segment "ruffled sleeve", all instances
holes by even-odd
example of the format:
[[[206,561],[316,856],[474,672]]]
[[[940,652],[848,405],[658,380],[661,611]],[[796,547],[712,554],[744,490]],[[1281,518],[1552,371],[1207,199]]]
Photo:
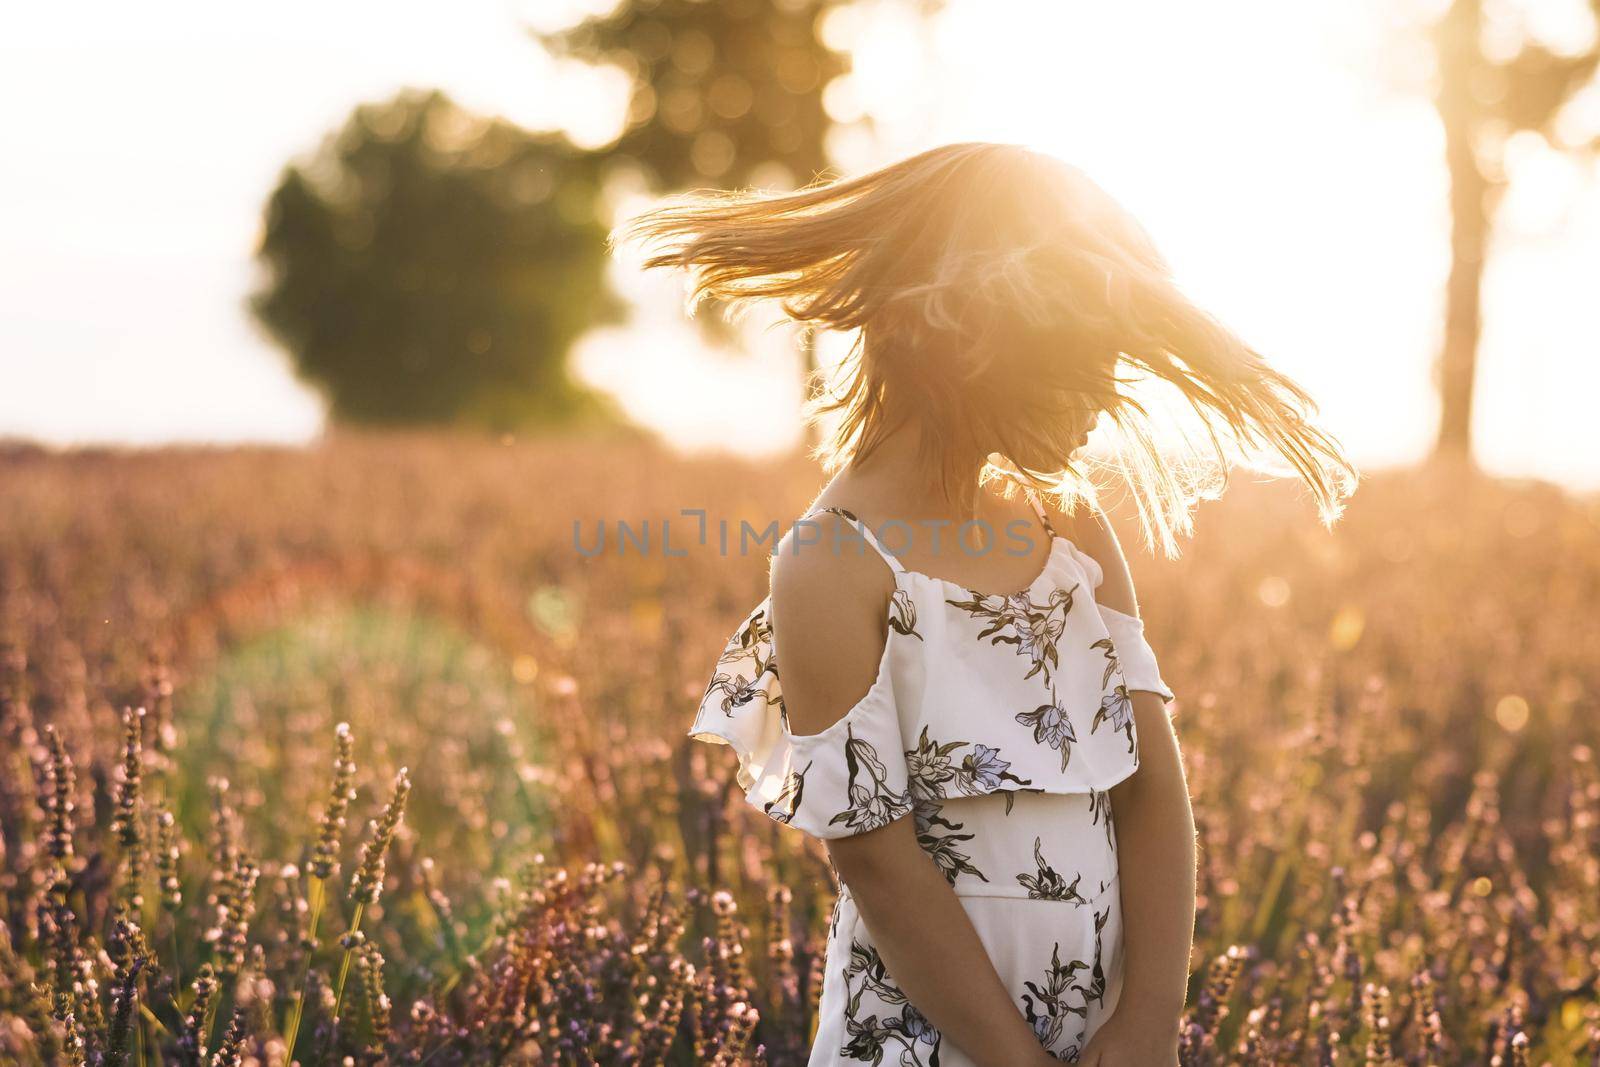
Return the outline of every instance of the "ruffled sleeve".
[[[1156,656],[1145,635],[1143,619],[1096,602],[1096,606],[1115,647],[1128,691],[1145,691],[1157,693],[1166,701],[1173,701],[1174,694],[1161,677]],[[1073,557],[1085,574],[1092,590],[1097,590],[1104,581],[1103,569],[1093,557],[1068,540]]]
[[[867,694],[842,717],[821,733],[797,736],[790,733],[773,649],[769,602],[764,600],[729,640],[718,662],[689,734],[694,740],[731,745],[738,758],[737,780],[747,802],[774,820],[822,839],[840,838],[878,829],[912,812],[906,751],[896,709],[890,656],[898,634],[890,628],[876,678]]]
[[[1155,654],[1144,634],[1144,624],[1142,619],[1105,606],[1096,604],[1113,642],[1128,691],[1146,691],[1159,694],[1165,701],[1173,701],[1174,694],[1161,677]]]

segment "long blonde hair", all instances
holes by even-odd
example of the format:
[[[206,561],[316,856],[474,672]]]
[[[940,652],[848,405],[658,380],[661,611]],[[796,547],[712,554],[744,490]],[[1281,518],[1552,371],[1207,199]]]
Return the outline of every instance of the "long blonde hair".
[[[1284,457],[1314,494],[1323,523],[1332,525],[1359,477],[1334,440],[1310,424],[1311,397],[1180,292],[1170,268],[1142,227],[1086,174],[1059,160],[1017,145],[974,142],[941,146],[855,178],[817,182],[793,193],[699,190],[673,197],[613,230],[611,243],[636,242],[652,250],[644,266],[685,268],[690,274],[689,313],[708,297],[733,304],[776,298],[787,316],[812,328],[859,331],[833,382],[815,381],[806,416],[836,423],[816,452],[830,470],[867,455],[891,431],[908,422],[918,428],[924,463],[951,496],[952,480],[975,468],[1051,495],[1070,512],[1079,498],[1094,500],[1094,484],[1072,459],[1076,428],[1066,416],[1073,409],[1103,409],[1125,436],[1116,463],[1137,502],[1146,544],[1177,556],[1176,534],[1191,532],[1193,503],[1222,492],[1228,467],[1219,433],[1242,449],[1262,444]],[[1123,363],[1175,385],[1200,417],[1218,464],[1208,467],[1169,459],[1154,443],[1147,409],[1114,387],[1131,382],[1111,373]]]

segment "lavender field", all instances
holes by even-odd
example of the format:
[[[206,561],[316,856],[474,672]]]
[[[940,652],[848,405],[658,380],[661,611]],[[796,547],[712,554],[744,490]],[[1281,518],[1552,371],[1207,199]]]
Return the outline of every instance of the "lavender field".
[[[821,849],[743,805],[731,789],[731,754],[684,738],[718,651],[766,586],[766,560],[689,544],[683,558],[575,551],[572,523],[671,518],[687,507],[760,525],[797,516],[821,477],[806,460],[760,469],[728,460],[686,460],[641,443],[353,436],[310,449],[0,455],[0,1062],[123,1064],[800,1064],[805,1060],[832,888]],[[1201,837],[1200,908],[1183,1057],[1186,1064],[1600,1064],[1600,504],[1540,487],[1381,471],[1364,482],[1339,527],[1325,531],[1295,487],[1238,476],[1224,499],[1202,505],[1181,561],[1151,559],[1128,514],[1115,513],[1154,645],[1171,686]]]

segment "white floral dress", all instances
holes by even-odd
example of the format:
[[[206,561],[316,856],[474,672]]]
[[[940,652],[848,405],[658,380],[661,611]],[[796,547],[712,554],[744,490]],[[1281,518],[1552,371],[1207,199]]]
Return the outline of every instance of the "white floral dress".
[[[1044,1047],[1060,1059],[1072,1060],[1116,1005],[1122,978],[1122,931],[1116,839],[1108,790],[1140,765],[1130,692],[1142,689],[1172,700],[1138,618],[1095,603],[1093,593],[1104,577],[1098,562],[1055,532],[1034,502],[1052,546],[1043,570],[1028,588],[1010,595],[988,595],[904,567],[853,514],[835,508],[890,565],[896,586],[887,610],[885,648],[871,690],[838,721],[817,735],[791,734],[782,699],[767,600],[753,611],[725,646],[689,736],[732,746],[739,757],[738,781],[748,801],[775,820],[824,840],[862,833],[913,816],[919,841],[957,893],[999,974]],[[824,983],[810,1066],[898,1063],[906,1067],[970,1067],[974,1060],[942,1036],[907,999],[889,974],[846,886],[842,886],[830,923]]]

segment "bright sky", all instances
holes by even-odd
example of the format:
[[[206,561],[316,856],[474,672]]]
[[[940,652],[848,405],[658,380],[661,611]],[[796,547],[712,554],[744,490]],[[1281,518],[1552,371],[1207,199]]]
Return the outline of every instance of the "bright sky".
[[[248,8],[168,1],[95,11],[34,5],[0,36],[0,93],[11,146],[0,180],[0,434],[52,441],[307,440],[321,427],[321,409],[243,312],[260,212],[284,162],[339,125],[355,104],[388,96],[402,85],[439,85],[467,106],[600,144],[615,127],[623,96],[618,78],[549,60],[517,28],[535,6],[548,19],[555,3],[284,2]],[[1191,292],[1318,397],[1326,423],[1364,467],[1408,461],[1426,452],[1438,416],[1430,379],[1448,254],[1441,135],[1418,90],[1416,56],[1389,43],[1384,0],[1066,3],[1037,0],[954,0],[925,36],[886,0],[829,22],[830,40],[858,45],[857,74],[831,91],[829,105],[840,118],[868,109],[883,122],[879,141],[843,135],[835,147],[845,170],[872,166],[945,140],[1025,141],[1080,165],[1145,222]],[[1534,140],[1516,143],[1502,243],[1491,263],[1476,426],[1480,457],[1489,469],[1600,489],[1600,437],[1591,408],[1600,392],[1600,319],[1591,295],[1600,276],[1600,179]],[[613,280],[638,306],[635,326],[590,336],[577,353],[584,374],[618,391],[629,411],[688,446],[773,449],[797,439],[798,384],[782,330],[760,335],[754,359],[705,353],[681,316],[679,280],[641,275],[620,263]],[[1548,33],[1591,33],[1576,0],[1542,0],[1535,8]],[[1600,93],[1581,111],[1600,119]]]

